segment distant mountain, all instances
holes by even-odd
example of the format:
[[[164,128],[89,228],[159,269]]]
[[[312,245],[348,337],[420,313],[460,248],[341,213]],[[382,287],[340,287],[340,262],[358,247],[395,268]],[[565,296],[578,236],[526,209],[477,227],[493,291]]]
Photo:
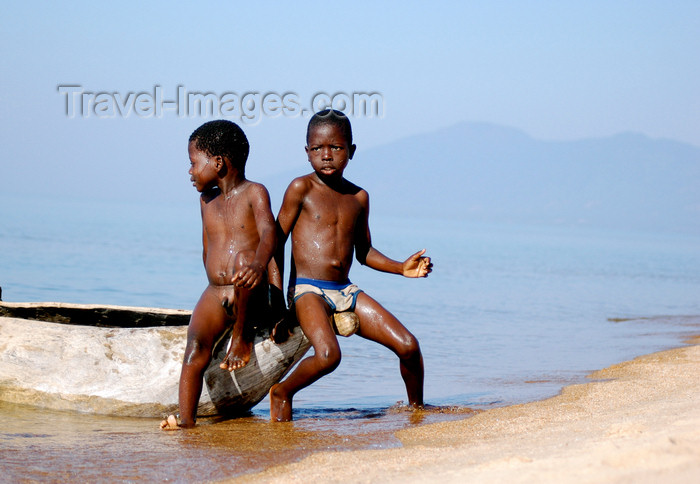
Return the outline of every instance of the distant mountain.
[[[537,140],[516,129],[481,123],[461,123],[439,131],[411,137],[365,151],[360,147],[346,173],[347,177],[370,192],[373,213],[443,217],[458,217],[466,219],[597,226],[700,233],[700,148],[671,140],[655,139],[639,134],[625,133],[609,137],[565,142]]]

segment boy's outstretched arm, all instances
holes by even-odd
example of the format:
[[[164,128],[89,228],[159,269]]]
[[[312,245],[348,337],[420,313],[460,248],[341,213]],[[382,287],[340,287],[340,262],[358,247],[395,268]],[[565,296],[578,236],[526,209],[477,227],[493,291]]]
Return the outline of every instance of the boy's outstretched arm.
[[[368,221],[369,207],[369,196],[363,191],[360,201],[363,206],[364,210],[358,221],[355,234],[355,247],[357,260],[362,264],[379,271],[397,274],[412,278],[425,277],[432,271],[432,264],[429,257],[422,257],[426,250],[425,248],[412,255],[403,262],[396,261],[386,256],[372,246]]]
[[[373,247],[370,247],[364,262],[365,265],[379,271],[403,275],[404,277],[415,278],[427,277],[432,270],[433,265],[429,257],[422,256],[426,252],[426,248],[421,250],[408,257],[403,263],[389,258]]]

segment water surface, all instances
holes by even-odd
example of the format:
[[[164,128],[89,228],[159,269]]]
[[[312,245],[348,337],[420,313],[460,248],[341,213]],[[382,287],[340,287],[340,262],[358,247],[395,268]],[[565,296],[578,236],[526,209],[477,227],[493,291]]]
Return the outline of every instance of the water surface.
[[[414,220],[380,217],[371,219],[374,245],[393,258],[404,258],[425,246],[436,267],[425,280],[409,280],[355,266],[350,278],[389,309],[420,339],[426,366],[425,402],[438,408],[418,413],[407,411],[398,403],[406,398],[395,356],[384,348],[356,337],[341,340],[343,359],[338,370],[297,395],[293,424],[270,424],[267,400],[256,407],[249,417],[228,421],[206,420],[194,431],[165,433],[157,430],[158,419],[115,418],[0,404],[0,455],[5,479],[62,482],[75,479],[94,481],[208,481],[255,471],[317,451],[400,446],[392,432],[404,427],[471,416],[472,411],[544,398],[556,394],[565,385],[584,381],[587,373],[636,356],[680,345],[683,338],[700,332],[700,239],[697,235],[637,233],[579,227],[537,227],[472,223],[461,220]],[[191,207],[160,206],[144,211],[127,203],[82,205],[58,200],[43,204],[40,200],[9,211],[5,202],[0,211],[0,284],[6,301],[56,301],[191,309],[205,286],[201,257],[201,230],[196,200]]]

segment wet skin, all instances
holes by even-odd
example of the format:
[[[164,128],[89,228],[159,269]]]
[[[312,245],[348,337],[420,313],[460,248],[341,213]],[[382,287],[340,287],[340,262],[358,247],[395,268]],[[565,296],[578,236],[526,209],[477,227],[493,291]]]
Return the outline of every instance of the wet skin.
[[[209,284],[193,311],[188,329],[187,340],[179,387],[180,427],[190,427],[195,425],[196,411],[202,388],[203,375],[211,360],[212,347],[226,330],[232,326],[231,346],[220,367],[231,371],[242,367],[249,363],[253,337],[246,329],[248,305],[252,292],[267,290],[267,268],[276,247],[276,231],[267,190],[261,185],[248,180],[226,159],[220,156],[211,156],[197,149],[192,141],[188,148],[191,164],[189,172],[194,186],[201,193],[200,202],[203,227],[203,260]],[[168,421],[164,421],[163,429],[169,426]]]
[[[355,151],[355,145],[349,144],[340,128],[331,124],[320,124],[310,131],[305,152],[315,172],[294,180],[287,189],[278,218],[278,226],[280,241],[276,258],[278,266],[282,268],[284,243],[291,232],[293,268],[296,276],[338,282],[347,281],[353,255],[362,264],[377,270],[412,277],[426,277],[432,270],[430,259],[423,256],[425,250],[420,251],[401,262],[388,258],[372,246],[368,223],[369,199],[367,192],[344,178],[343,173]],[[296,315],[302,329],[314,348],[314,354],[304,359],[284,381],[272,387],[270,393],[271,421],[288,421],[292,419],[292,400],[296,393],[336,368],[342,358],[338,341],[328,321],[332,311],[326,302],[317,294],[305,294],[295,302]],[[360,321],[359,335],[387,347],[398,356],[401,375],[405,383],[409,404],[415,407],[423,406],[423,361],[418,341],[393,315],[363,291],[358,296],[355,311]]]

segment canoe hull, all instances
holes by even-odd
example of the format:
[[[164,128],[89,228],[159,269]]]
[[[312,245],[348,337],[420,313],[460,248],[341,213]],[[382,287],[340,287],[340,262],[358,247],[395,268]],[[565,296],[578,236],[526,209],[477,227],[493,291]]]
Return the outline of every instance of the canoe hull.
[[[181,324],[169,327],[167,317],[163,326],[145,327],[99,327],[42,321],[13,317],[7,307],[18,304],[0,303],[0,349],[0,400],[49,408],[119,416],[159,417],[178,411],[178,382],[185,347],[187,327]],[[204,386],[198,411],[199,415],[233,415],[246,413],[266,396],[271,386],[282,378],[306,352],[310,345],[298,326],[287,341],[278,345],[263,334],[256,336],[250,362],[246,367],[230,373],[218,367],[226,352],[228,336],[223,337],[215,349],[211,365],[205,373]],[[110,311],[149,312],[188,317],[188,312],[139,308],[110,307]],[[91,310],[94,306],[60,305],[74,309]],[[37,303],[31,306],[56,308],[46,303]]]

